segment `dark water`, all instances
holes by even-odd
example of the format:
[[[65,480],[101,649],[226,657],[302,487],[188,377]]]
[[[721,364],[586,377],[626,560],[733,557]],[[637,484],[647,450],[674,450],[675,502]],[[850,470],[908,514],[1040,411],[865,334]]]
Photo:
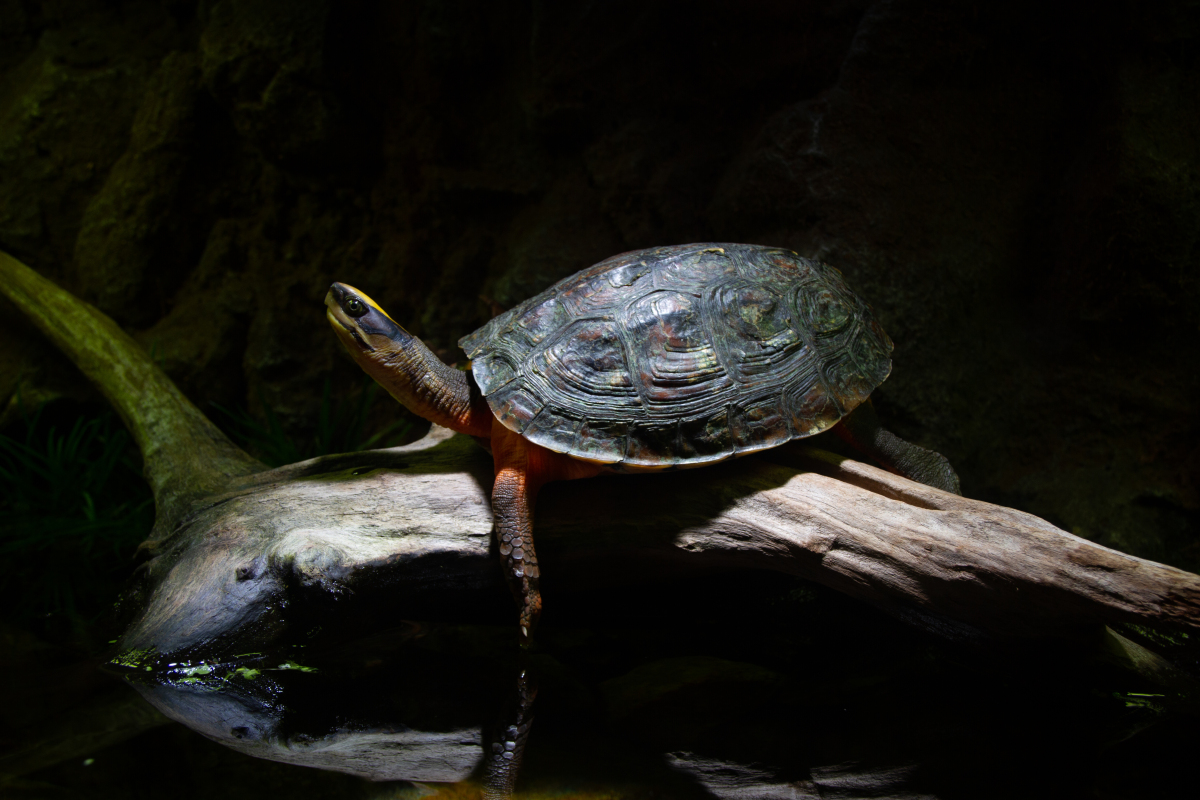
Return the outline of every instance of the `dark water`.
[[[749,573],[592,595],[562,596],[545,622],[536,651],[523,655],[509,626],[403,622],[370,636],[343,640],[331,629],[284,649],[109,667],[114,719],[160,710],[171,722],[154,719],[135,737],[21,776],[0,790],[5,797],[314,797],[479,797],[494,743],[503,750],[504,730],[515,717],[532,720],[517,783],[516,797],[718,798],[1145,798],[1187,797],[1200,729],[1187,700],[1102,661],[1087,641],[970,646],[935,638],[830,592],[781,576]]]

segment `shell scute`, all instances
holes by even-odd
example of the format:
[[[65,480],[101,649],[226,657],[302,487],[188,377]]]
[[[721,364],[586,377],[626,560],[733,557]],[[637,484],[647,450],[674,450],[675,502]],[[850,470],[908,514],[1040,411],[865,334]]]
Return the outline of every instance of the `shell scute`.
[[[774,394],[731,407],[729,415],[732,442],[738,453],[745,453],[772,448],[783,444],[794,437],[783,409],[783,392],[777,390]]]
[[[874,387],[861,372],[847,349],[843,349],[824,364],[823,371],[825,387],[831,398],[835,400],[844,413],[860,404],[869,394]]]
[[[532,421],[544,409],[545,403],[519,381],[509,383],[488,397],[493,412],[503,425],[522,434]]]
[[[830,286],[817,282],[811,282],[798,288],[795,295],[797,307],[808,329],[817,336],[832,336],[843,330],[853,318],[855,309],[849,305]]]
[[[552,296],[532,306],[516,319],[516,325],[524,331],[530,345],[536,345],[558,330],[570,320],[570,314],[561,301],[556,297]]]
[[[849,347],[849,353],[863,382],[869,386],[868,393],[885,380],[890,373],[890,363],[891,341],[886,339],[886,348],[873,331],[859,330]]]
[[[680,427],[678,420],[663,420],[630,425],[623,464],[639,467],[670,466],[680,461],[677,453],[679,449]]]
[[[621,269],[610,269],[602,273],[580,281],[564,289],[561,295],[563,301],[569,306],[576,317],[608,314],[624,300],[628,297],[630,285],[618,283],[628,275]],[[611,273],[618,273],[614,277],[617,282],[610,280]]]
[[[577,439],[570,452],[580,458],[606,464],[618,464],[624,460],[627,449],[629,423],[609,420],[584,420],[579,430]]]
[[[732,382],[720,361],[701,319],[700,298],[679,292],[657,291],[640,298],[629,306],[623,320],[623,327],[638,365],[642,393],[651,406],[678,407],[694,396],[723,392],[732,386]]]
[[[714,319],[714,339],[723,350],[725,364],[736,365],[738,376],[744,384],[755,385],[764,380],[776,383],[788,375],[787,364],[801,362],[804,357],[802,351],[806,344],[793,325],[793,314],[785,299],[766,286],[741,283],[718,287],[710,304]]]
[[[737,272],[737,264],[725,249],[720,247],[708,247],[684,253],[663,262],[659,271],[661,277],[660,288],[678,288],[711,285],[715,282],[735,276]]]
[[[553,397],[559,406],[585,416],[587,409],[598,406],[611,412],[636,410],[642,405],[616,323],[611,320],[581,320],[570,325],[548,346],[529,358],[530,376],[546,387],[548,397]]]
[[[807,436],[822,432],[830,427],[840,419],[844,412],[819,376],[809,380],[799,382],[785,390],[784,396],[787,409],[791,417],[791,427],[797,436]]]
[[[610,285],[616,288],[634,286],[638,281],[651,273],[652,269],[645,261],[635,263],[619,265],[609,270],[605,275]]]
[[[496,335],[502,320],[506,318],[508,314],[503,314],[492,319],[475,331],[459,340],[459,346],[467,355],[470,359],[474,360],[478,354],[496,340]]]
[[[542,445],[560,452],[575,447],[583,420],[559,412],[549,407],[544,407],[528,424],[522,434],[528,438],[553,443]]]
[[[515,366],[510,360],[500,353],[491,353],[471,361],[472,372],[477,384],[484,395],[490,395],[517,377],[518,372]]]
[[[680,421],[680,454],[683,460],[694,464],[719,461],[729,457],[734,454],[732,433],[729,422],[729,408],[722,408],[713,413]]]
[[[745,279],[755,282],[765,282],[779,286],[794,285],[811,277],[813,273],[813,262],[801,258],[791,251],[773,248],[761,248],[758,252],[739,260],[739,272]]]

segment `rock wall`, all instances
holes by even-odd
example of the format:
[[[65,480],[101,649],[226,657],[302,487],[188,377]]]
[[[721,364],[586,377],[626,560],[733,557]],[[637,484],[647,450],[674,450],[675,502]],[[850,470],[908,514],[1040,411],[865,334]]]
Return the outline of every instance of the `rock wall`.
[[[1200,422],[1195,365],[1200,361],[1200,8],[1189,2],[1058,4],[894,0],[830,2],[554,2],[242,0],[130,2],[0,0],[0,246],[102,308],[151,348],[171,376],[199,403],[270,404],[291,427],[311,426],[328,375],[337,389],[359,380],[323,321],[322,296],[335,278],[362,287],[451,361],[461,358],[454,343],[492,313],[607,255],[646,246],[704,240],[784,245],[837,266],[874,307],[897,345],[893,375],[876,395],[880,411],[900,434],[947,454],[960,470],[966,494],[1030,510],[1070,530],[1139,555],[1200,569]],[[76,374],[7,308],[0,315],[0,403],[88,393]]]

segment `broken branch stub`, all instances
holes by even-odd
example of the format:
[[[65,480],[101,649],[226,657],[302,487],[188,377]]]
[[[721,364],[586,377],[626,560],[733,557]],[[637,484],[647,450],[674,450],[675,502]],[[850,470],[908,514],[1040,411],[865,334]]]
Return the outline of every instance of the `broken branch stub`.
[[[189,501],[219,489],[232,478],[260,471],[264,466],[235,446],[186,398],[154,362],[147,352],[103,313],[49,281],[18,260],[0,250],[0,290],[90,380],[115,409],[138,446],[144,461],[144,473],[156,500],[157,528],[170,527]]]

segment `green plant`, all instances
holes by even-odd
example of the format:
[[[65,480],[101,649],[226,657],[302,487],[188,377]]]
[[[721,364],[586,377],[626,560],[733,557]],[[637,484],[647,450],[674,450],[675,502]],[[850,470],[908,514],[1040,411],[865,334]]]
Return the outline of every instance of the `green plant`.
[[[0,438],[0,593],[8,613],[21,619],[63,615],[74,625],[96,616],[108,605],[129,568],[136,547],[147,535],[153,522],[153,501],[141,475],[140,460],[125,430],[108,410],[95,414],[64,414],[61,407],[48,415],[43,407]],[[47,421],[49,416],[56,416],[61,422]]]

